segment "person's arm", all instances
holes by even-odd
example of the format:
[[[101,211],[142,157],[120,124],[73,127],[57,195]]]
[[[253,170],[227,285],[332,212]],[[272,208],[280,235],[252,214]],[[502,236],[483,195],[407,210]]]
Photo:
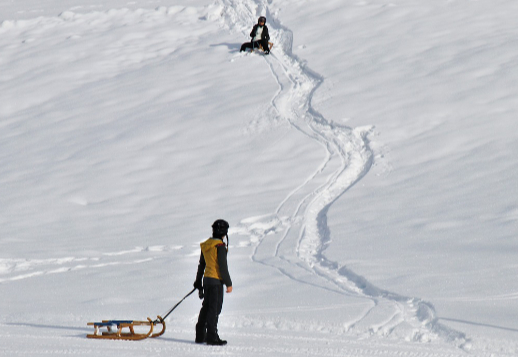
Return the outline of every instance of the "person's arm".
[[[227,255],[227,251],[225,245],[226,244],[221,244],[217,246],[217,254],[220,273],[223,282],[227,287],[227,292],[231,292],[232,290],[232,283],[229,272],[228,273]]]
[[[270,40],[270,38],[268,28],[265,24],[263,30],[263,35],[266,40]]]
[[[203,289],[202,288],[202,280],[204,273],[206,265],[205,259],[204,258],[203,253],[201,253],[197,272],[196,279],[193,285],[193,286],[199,290]]]
[[[254,26],[250,34],[250,36],[252,39],[252,41],[254,37],[255,37],[257,25],[254,25]]]

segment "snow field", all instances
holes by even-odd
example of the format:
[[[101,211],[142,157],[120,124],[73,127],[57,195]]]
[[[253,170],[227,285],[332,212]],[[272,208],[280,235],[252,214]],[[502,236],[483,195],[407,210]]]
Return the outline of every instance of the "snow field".
[[[442,16],[434,7],[401,2],[313,2],[226,0],[180,4],[176,1],[134,2],[125,7],[76,0],[52,15],[0,22],[0,89],[2,104],[0,111],[0,223],[1,227],[0,294],[4,315],[0,321],[1,355],[89,354],[226,355],[395,355],[402,356],[513,355],[517,348],[513,341],[512,314],[515,295],[510,278],[516,268],[507,260],[501,277],[507,286],[495,292],[491,302],[502,302],[489,317],[502,318],[501,307],[512,309],[506,321],[478,325],[508,334],[481,334],[472,339],[461,316],[439,314],[452,306],[479,303],[487,309],[488,299],[479,297],[479,291],[491,291],[497,265],[477,277],[464,273],[472,288],[466,296],[455,295],[456,269],[467,266],[460,250],[455,252],[464,265],[448,260],[425,232],[447,232],[450,236],[478,210],[452,209],[458,216],[449,221],[416,219],[411,205],[394,205],[395,187],[432,187],[449,175],[442,167],[454,167],[460,173],[475,174],[462,159],[474,153],[505,180],[500,193],[513,187],[506,178],[514,176],[489,135],[484,124],[471,125],[469,114],[453,124],[437,119],[436,108],[465,108],[463,100],[487,92],[469,81],[474,70],[484,78],[500,72],[460,65],[464,60],[440,62],[441,53],[465,48],[445,39],[446,33],[433,38],[432,54],[412,83],[421,77],[438,86],[413,98],[401,86],[401,72],[416,70],[425,47],[397,45],[387,28],[406,35],[408,26],[436,26]],[[219,332],[232,343],[223,349],[192,344],[193,328],[200,303],[195,297],[185,301],[169,320],[165,338],[134,343],[86,340],[86,322],[107,318],[143,318],[164,312],[190,290],[202,240],[209,234],[209,224],[218,217],[231,221],[230,267],[236,290],[226,298]],[[275,47],[270,56],[237,54],[257,16],[266,14]],[[477,17],[479,47],[487,42],[484,30],[493,28],[494,18],[484,15],[482,4],[466,5],[468,15],[459,15],[463,4],[452,2],[451,27]],[[345,17],[355,29],[377,33],[351,45],[335,46],[329,33],[333,21],[342,26]],[[465,97],[425,105],[422,98],[439,96],[443,78],[463,80]],[[422,216],[433,215],[456,200],[464,202],[470,191],[455,190],[454,198],[438,190]],[[503,219],[489,220],[511,232],[517,221],[511,197],[503,205]],[[498,103],[501,113],[509,113],[508,85],[498,82],[495,101],[481,102],[481,108]],[[416,245],[411,227],[423,228],[423,252],[415,260],[398,258]],[[450,295],[432,295],[420,269],[426,269]],[[502,53],[498,66],[508,67],[515,60],[503,35],[497,47]],[[56,3],[41,5],[30,2],[17,16],[61,7]],[[449,144],[430,154],[429,147],[438,137]],[[392,83],[393,95],[385,99],[381,84]],[[449,134],[468,126],[466,140]],[[439,176],[422,174],[425,164],[431,164]],[[512,233],[498,236],[512,249]],[[388,43],[395,57],[381,56]],[[391,240],[376,251],[380,236]],[[451,190],[460,182],[460,175],[451,177]],[[389,226],[402,230],[405,234],[386,233]],[[443,73],[427,68],[438,61]],[[378,212],[393,211],[387,222]],[[500,142],[516,143],[511,133]],[[415,196],[406,193],[401,201],[411,201]],[[510,120],[497,125],[513,127]],[[412,111],[401,115],[401,107]],[[435,264],[420,264],[435,259]]]

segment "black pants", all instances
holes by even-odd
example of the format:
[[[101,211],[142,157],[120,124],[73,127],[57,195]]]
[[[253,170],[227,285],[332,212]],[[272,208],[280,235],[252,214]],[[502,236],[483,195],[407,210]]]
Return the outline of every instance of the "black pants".
[[[219,316],[221,312],[223,303],[223,285],[221,281],[211,278],[204,278],[203,282],[204,290],[204,298],[196,327],[196,341],[203,341],[205,336],[207,341],[217,341],[219,338],[217,327]]]
[[[242,44],[240,51],[240,52],[244,51],[249,48],[251,49],[253,47],[254,49],[258,49],[259,48],[259,44],[261,45],[264,51],[269,51],[269,49],[268,40],[264,39],[264,40],[248,42]]]

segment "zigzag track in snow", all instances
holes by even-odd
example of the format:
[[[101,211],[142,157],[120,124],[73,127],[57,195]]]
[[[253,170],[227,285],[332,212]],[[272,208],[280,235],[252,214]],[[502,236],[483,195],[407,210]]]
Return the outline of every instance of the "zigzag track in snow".
[[[438,323],[433,305],[420,299],[401,296],[376,287],[349,269],[327,259],[324,253],[331,234],[327,223],[327,212],[333,203],[367,174],[372,166],[374,156],[369,144],[368,136],[372,127],[351,128],[330,122],[312,107],[311,102],[314,94],[322,82],[322,78],[307,68],[292,52],[292,33],[276,19],[266,0],[217,0],[217,4],[221,9],[224,25],[246,37],[250,27],[260,15],[266,15],[271,36],[275,45],[273,53],[264,59],[279,87],[271,102],[278,115],[289,123],[292,127],[318,143],[325,149],[326,157],[313,174],[281,201],[275,212],[267,216],[244,219],[237,230],[251,236],[257,243],[252,259],[256,262],[276,268],[291,279],[318,287],[339,292],[346,295],[364,297],[372,302],[372,308],[358,320],[350,323],[349,329],[367,330],[383,335],[389,335],[396,331],[405,338],[418,341],[428,341],[438,336],[454,342],[462,348],[467,341],[464,335]]]

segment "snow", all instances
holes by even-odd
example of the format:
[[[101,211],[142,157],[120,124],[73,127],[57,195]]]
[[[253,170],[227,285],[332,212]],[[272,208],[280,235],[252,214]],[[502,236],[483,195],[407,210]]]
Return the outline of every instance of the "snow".
[[[518,263],[518,205],[516,201],[518,166],[513,156],[518,150],[517,96],[516,3],[510,0],[482,1],[424,1],[162,0],[46,0],[19,0],[0,3],[0,282],[0,356],[24,356],[72,354],[158,355],[337,356],[411,355],[416,356],[515,356],[518,350]],[[199,255],[199,243],[210,235],[210,224],[219,217],[230,221],[229,267],[235,290],[226,296],[219,328],[221,337],[230,341],[224,348],[194,345],[194,326],[201,303],[193,294],[168,317],[165,336],[138,342],[90,340],[88,322],[106,319],[144,319],[166,312],[192,289]],[[265,14],[274,45],[270,56],[238,53],[258,16]]]

